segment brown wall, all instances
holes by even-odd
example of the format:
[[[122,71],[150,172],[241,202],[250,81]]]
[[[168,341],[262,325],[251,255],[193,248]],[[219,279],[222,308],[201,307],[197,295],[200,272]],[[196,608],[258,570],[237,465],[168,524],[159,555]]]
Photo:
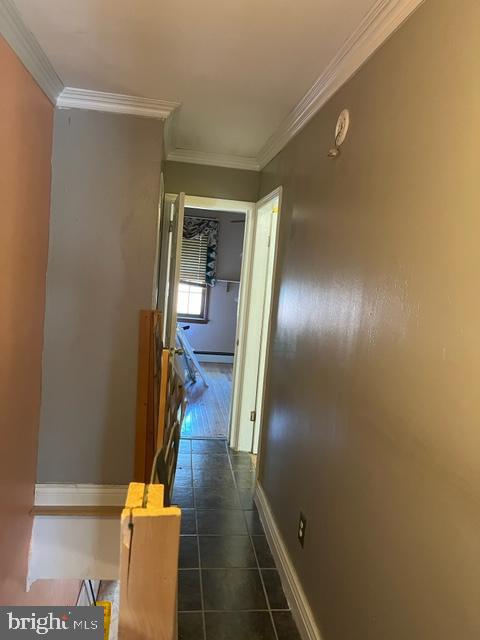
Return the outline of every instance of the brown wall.
[[[480,134],[480,4],[475,0],[428,0],[367,64],[354,76],[262,173],[262,195],[280,184],[284,186],[279,270],[268,386],[266,426],[263,431],[261,481],[325,640],[474,640],[480,636],[480,392],[480,178],[479,148]],[[327,159],[337,116],[343,107],[351,110],[351,131],[339,159]],[[305,549],[300,548],[295,535],[300,509],[308,516]]]
[[[0,114],[0,408],[0,604],[71,604],[75,602],[79,586],[77,582],[64,583],[52,582],[36,583],[29,594],[24,593],[32,521],[28,515],[33,503],[35,479],[40,404],[41,370],[50,198],[50,184],[53,107],[3,39],[0,38],[0,77],[1,89]]]
[[[260,172],[185,163],[166,161],[165,188],[167,193],[179,193],[183,191],[188,195],[196,196],[221,198],[257,202],[260,180]]]

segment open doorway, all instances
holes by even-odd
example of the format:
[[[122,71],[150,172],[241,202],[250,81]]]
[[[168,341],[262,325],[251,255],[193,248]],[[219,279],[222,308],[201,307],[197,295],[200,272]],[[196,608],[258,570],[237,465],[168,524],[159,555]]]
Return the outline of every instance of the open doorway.
[[[182,437],[228,438],[232,388],[233,367],[235,348],[246,214],[241,212],[199,209],[187,205],[184,210],[184,228],[182,241],[177,302],[177,328],[180,345],[184,353],[183,364],[186,383],[187,408],[182,430]],[[198,361],[191,363],[188,352],[190,348]]]
[[[164,219],[159,275],[159,308],[164,311],[165,323],[164,341],[182,372],[187,390],[188,406],[181,436],[188,438],[226,438],[234,450],[257,453],[261,425],[270,329],[273,284],[276,260],[277,237],[281,192],[280,187],[257,204],[192,196],[166,194],[166,209],[170,214]]]
[[[280,187],[258,202],[255,208],[255,227],[252,236],[252,246],[248,272],[248,283],[244,305],[243,331],[235,362],[233,397],[231,417],[230,442],[232,448],[257,454],[259,449],[260,435],[263,422],[264,397],[267,373],[267,366],[270,337],[273,291],[277,257],[279,221],[282,190]]]

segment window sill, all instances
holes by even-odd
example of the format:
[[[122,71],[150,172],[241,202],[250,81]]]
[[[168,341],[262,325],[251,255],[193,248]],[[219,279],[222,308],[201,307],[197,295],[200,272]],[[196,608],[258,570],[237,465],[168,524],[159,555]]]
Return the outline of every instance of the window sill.
[[[196,318],[184,317],[177,316],[177,321],[178,323],[199,324],[207,324],[209,321],[209,319]]]

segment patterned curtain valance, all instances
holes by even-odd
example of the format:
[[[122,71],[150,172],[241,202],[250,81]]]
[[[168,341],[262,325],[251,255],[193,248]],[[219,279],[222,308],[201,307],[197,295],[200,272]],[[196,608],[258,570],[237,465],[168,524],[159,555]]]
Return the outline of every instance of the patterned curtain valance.
[[[213,287],[216,283],[216,267],[217,255],[219,222],[216,220],[189,216],[185,216],[183,228],[183,238],[188,239],[192,239],[200,235],[204,235],[208,236],[206,269],[206,284]]]

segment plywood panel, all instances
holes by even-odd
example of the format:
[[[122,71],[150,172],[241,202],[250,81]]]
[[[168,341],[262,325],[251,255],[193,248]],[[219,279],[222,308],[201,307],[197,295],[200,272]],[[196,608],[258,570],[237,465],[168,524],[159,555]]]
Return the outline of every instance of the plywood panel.
[[[120,544],[120,591],[119,640],[175,640],[177,632],[176,628],[177,608],[177,575],[181,512],[177,507],[163,508],[164,492],[162,485],[145,485],[133,483],[131,486],[121,521]],[[146,507],[138,506],[144,503],[146,497]]]

